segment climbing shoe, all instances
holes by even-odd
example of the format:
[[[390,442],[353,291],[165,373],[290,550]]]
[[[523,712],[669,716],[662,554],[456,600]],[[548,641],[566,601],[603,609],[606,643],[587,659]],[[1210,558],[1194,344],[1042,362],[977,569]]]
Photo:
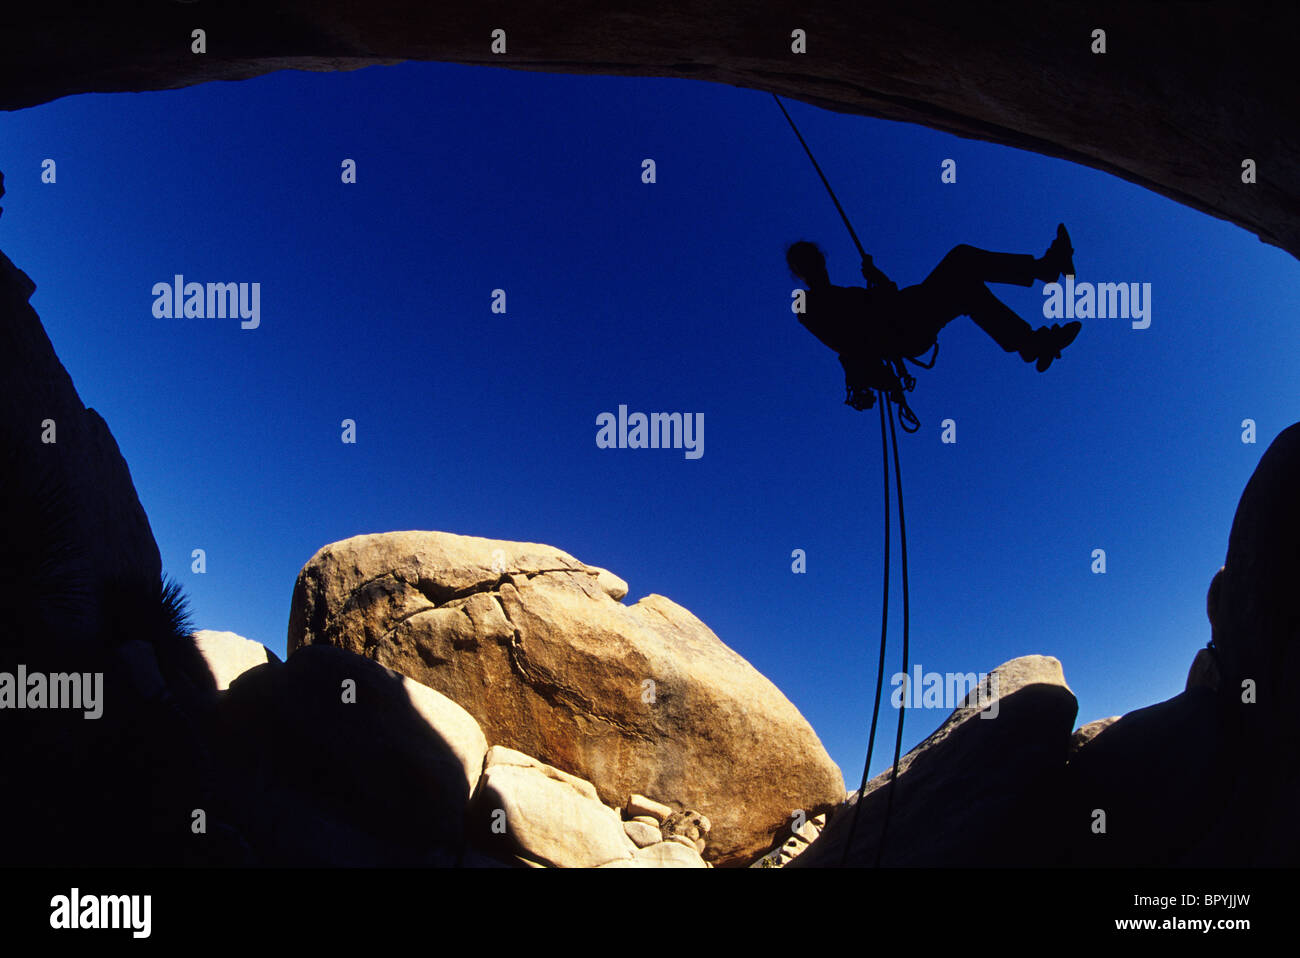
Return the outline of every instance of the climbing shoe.
[[[1058,224],[1056,237],[1042,258],[1043,270],[1042,278],[1046,282],[1054,281],[1063,275],[1075,275],[1075,269],[1072,257],[1074,251],[1067,231],[1064,224]]]
[[[1036,369],[1040,372],[1046,371],[1055,359],[1060,358],[1061,350],[1072,343],[1081,329],[1081,322],[1072,321],[1062,326],[1056,323],[1051,327],[1041,327],[1035,331],[1036,347],[1033,351],[1036,358]]]

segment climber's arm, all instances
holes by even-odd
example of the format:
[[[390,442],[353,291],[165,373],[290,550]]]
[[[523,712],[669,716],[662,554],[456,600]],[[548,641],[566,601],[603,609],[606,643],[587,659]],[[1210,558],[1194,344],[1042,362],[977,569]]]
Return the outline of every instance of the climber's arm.
[[[869,284],[868,289],[882,286],[897,291],[897,285],[875,266],[872,257],[868,254],[864,256],[862,267],[862,274]]]

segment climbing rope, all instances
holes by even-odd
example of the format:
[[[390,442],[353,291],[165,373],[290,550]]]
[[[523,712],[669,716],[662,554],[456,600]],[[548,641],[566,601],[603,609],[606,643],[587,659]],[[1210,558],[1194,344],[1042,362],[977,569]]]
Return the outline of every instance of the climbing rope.
[[[856,833],[870,768],[882,694],[887,638],[889,581],[890,575],[891,516],[889,482],[889,451],[886,443],[885,404],[883,397],[879,404],[885,508],[884,516],[883,577],[882,593],[885,599],[882,605],[882,619],[879,658],[877,669],[877,679],[867,752],[857,801],[847,841],[844,846],[840,865],[845,866]]]
[[[889,482],[890,445],[892,449],[898,506],[903,600],[903,682],[891,777],[889,783],[880,841],[877,846],[875,865],[880,868],[892,808],[901,755],[901,747],[907,698],[910,616],[910,604],[905,527],[900,466],[892,408],[888,415],[889,446],[886,442],[886,396],[880,394],[880,411],[884,501],[884,533],[881,637],[876,686],[866,760],[848,837],[842,851],[841,866],[846,865],[852,847],[865,797],[882,695],[887,639],[889,593],[891,521]]]
[[[908,403],[905,396],[900,392],[894,400],[898,408],[900,426],[906,433],[913,434],[920,430],[920,422]],[[891,416],[891,426],[893,421]]]
[[[903,694],[901,698],[892,770],[881,837],[877,850],[876,867],[880,866],[885,846],[886,836],[896,790],[909,682],[908,673],[910,612],[906,535],[901,478],[901,473],[896,436],[891,415],[890,420],[890,436],[893,454],[897,502],[898,506],[903,607],[903,649],[902,656]]]
[[[875,865],[880,867],[897,784],[907,696],[910,614],[907,555],[901,474],[893,407],[898,406],[899,425],[905,432],[914,433],[920,428],[920,422],[906,401],[905,393],[915,387],[915,379],[906,373],[903,362],[897,366],[903,372],[896,389],[875,389],[880,408],[883,481],[885,504],[881,637],[876,686],[866,760],[848,839],[843,848],[841,865],[847,864],[863,806],[878,722],[883,685],[888,625],[891,523],[889,480],[891,446],[898,509],[903,601],[903,696],[900,706],[892,768],[880,841],[877,846]],[[807,143],[779,97],[772,94],[819,176],[862,258],[864,277],[872,284],[869,273],[888,283],[888,278],[874,266],[828,180]],[[871,391],[851,382],[847,402],[856,409],[870,408]],[[937,359],[938,341],[928,363],[912,357],[905,357],[920,368],[931,369]],[[888,445],[886,441],[886,419],[888,423]]]
[[[849,219],[815,157],[811,149],[808,145],[779,97],[773,93],[772,95],[808,156],[832,200],[864,262],[868,264],[872,262],[871,258],[865,251]]]

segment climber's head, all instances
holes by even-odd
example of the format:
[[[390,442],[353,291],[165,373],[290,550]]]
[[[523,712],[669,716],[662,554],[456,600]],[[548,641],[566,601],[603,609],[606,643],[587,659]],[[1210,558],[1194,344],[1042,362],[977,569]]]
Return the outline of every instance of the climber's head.
[[[830,285],[824,254],[817,245],[808,241],[798,241],[787,247],[786,256],[787,263],[793,276],[802,281],[810,288]]]

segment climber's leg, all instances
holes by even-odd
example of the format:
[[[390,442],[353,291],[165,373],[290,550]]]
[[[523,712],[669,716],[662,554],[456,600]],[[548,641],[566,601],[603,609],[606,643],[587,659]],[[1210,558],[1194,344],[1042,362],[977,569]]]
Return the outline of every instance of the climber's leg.
[[[958,309],[972,318],[976,324],[1007,352],[1018,351],[1027,362],[1037,358],[1032,349],[1033,343],[1033,327],[1002,302],[982,283],[974,283],[959,291]]]
[[[963,244],[955,247],[946,255],[926,279],[923,285],[951,288],[973,283],[984,283],[989,282],[1031,286],[1036,279],[1042,278],[1045,268],[1041,260],[1028,254],[1014,254],[989,251]]]
[[[940,286],[976,281],[1032,286],[1034,280],[1053,281],[1066,274],[1073,275],[1075,271],[1072,257],[1073,251],[1069,235],[1064,226],[1059,224],[1056,236],[1042,257],[1034,257],[1028,254],[1016,254],[988,251],[964,244],[954,247],[925,280],[925,284]]]

